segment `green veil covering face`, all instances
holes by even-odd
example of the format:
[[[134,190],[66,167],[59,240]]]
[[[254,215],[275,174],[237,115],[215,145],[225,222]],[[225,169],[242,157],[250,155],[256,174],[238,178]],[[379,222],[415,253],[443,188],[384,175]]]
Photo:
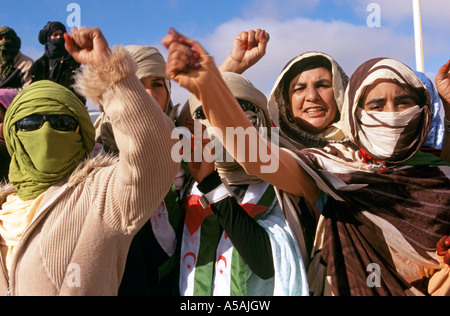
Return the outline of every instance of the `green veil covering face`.
[[[11,162],[9,176],[10,181],[18,190],[17,194],[23,200],[31,200],[43,193],[51,186],[65,179],[72,173],[79,163],[86,159],[94,147],[95,130],[87,110],[74,93],[59,84],[44,80],[34,83],[25,89],[18,95],[10,106],[5,117],[4,127],[5,139],[8,151],[11,157]],[[56,131],[46,121],[41,128],[35,131],[22,132],[16,129],[17,122],[31,115],[68,115],[74,117],[79,123],[79,130],[74,132]]]

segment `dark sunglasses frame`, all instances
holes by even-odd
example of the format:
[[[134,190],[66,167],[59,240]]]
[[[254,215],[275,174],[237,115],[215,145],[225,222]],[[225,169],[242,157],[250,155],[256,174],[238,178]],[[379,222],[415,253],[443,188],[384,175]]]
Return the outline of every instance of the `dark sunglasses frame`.
[[[71,116],[67,115],[33,115],[25,118],[15,123],[17,131],[28,132],[39,130],[45,122],[49,122],[50,126],[55,130],[61,131],[68,132],[76,131],[79,125],[79,123],[76,119]]]
[[[237,99],[237,100],[241,107],[244,112],[248,111],[257,112],[257,107],[248,101],[239,99]],[[201,120],[201,119],[204,120],[206,119],[206,115],[204,113],[203,108],[201,105],[194,113],[194,119]]]

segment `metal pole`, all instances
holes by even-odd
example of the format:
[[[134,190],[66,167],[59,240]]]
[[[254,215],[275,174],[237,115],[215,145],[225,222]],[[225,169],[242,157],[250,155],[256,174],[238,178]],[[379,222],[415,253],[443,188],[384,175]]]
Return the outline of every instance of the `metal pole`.
[[[417,71],[424,72],[425,72],[424,65],[423,43],[422,32],[421,6],[420,0],[413,0],[414,27],[415,33],[415,41],[416,63],[416,67]]]

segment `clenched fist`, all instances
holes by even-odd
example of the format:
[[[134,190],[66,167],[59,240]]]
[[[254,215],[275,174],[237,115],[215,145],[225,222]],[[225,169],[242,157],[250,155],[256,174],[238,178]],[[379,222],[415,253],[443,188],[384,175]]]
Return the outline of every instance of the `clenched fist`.
[[[73,28],[69,34],[64,34],[66,45],[66,49],[73,57],[76,61],[82,64],[95,66],[100,64],[110,56],[111,52],[109,45],[102,33],[98,28]]]

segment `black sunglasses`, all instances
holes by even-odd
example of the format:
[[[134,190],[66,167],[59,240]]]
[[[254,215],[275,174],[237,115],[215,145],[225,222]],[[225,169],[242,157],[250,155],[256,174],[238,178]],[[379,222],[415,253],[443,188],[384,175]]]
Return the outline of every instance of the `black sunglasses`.
[[[27,132],[39,130],[45,122],[49,122],[50,126],[54,129],[60,131],[76,131],[79,124],[76,119],[68,115],[32,115],[21,120],[16,123],[16,128],[18,131]]]
[[[258,110],[257,107],[248,101],[240,99],[237,99],[237,100],[241,107],[244,112],[249,111],[255,112],[255,114]],[[194,119],[201,120],[201,119],[204,120],[206,119],[206,115],[204,113],[203,108],[201,105],[194,113]]]

